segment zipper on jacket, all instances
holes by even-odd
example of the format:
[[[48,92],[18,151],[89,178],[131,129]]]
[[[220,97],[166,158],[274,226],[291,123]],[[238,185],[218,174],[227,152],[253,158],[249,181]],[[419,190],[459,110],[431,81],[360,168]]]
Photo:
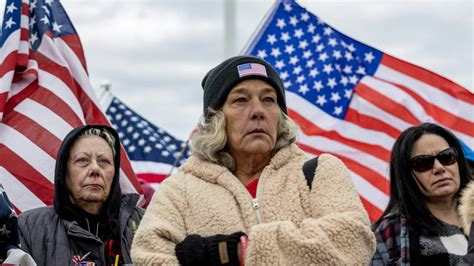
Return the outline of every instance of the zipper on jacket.
[[[253,200],[252,198],[252,206],[256,214],[257,225],[258,224],[262,223],[261,222],[260,217],[260,213],[259,208],[260,210],[260,206],[258,202],[258,198],[254,198]]]
[[[255,212],[256,216],[256,220],[257,224],[261,224],[262,223],[260,213],[260,205],[258,200],[260,197],[259,198],[262,183],[261,182],[261,177],[260,175],[259,180],[260,178],[259,183],[257,186],[257,188],[255,198],[252,199],[252,206]]]

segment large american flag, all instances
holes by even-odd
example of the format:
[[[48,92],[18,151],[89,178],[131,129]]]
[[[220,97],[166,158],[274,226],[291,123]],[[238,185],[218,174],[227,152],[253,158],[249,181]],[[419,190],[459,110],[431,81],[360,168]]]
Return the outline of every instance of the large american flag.
[[[301,147],[311,156],[325,152],[336,155],[348,166],[363,203],[372,221],[378,219],[388,202],[389,195],[388,163],[392,145],[401,132],[407,127],[428,121],[438,123],[450,129],[470,147],[474,147],[474,95],[466,89],[451,81],[427,70],[393,57],[342,34],[293,1],[277,1],[245,49],[244,53],[258,56],[270,62],[277,70],[285,85],[287,102],[290,116],[299,123],[302,131],[298,141]]]
[[[102,106],[113,126],[118,132],[122,143],[131,161],[133,169],[138,177],[146,181],[156,188],[162,181],[172,173],[176,172],[177,168],[191,155],[187,142],[177,139],[162,129],[147,120],[135,112],[116,97],[107,91],[102,98]]]
[[[101,109],[89,79],[84,55],[79,37],[61,4],[56,0],[7,0],[2,25],[0,42],[0,180],[16,208],[20,211],[53,204],[53,186],[56,154],[63,138],[71,129],[84,124],[110,124]],[[123,149],[120,182],[123,193],[141,191],[139,184]]]

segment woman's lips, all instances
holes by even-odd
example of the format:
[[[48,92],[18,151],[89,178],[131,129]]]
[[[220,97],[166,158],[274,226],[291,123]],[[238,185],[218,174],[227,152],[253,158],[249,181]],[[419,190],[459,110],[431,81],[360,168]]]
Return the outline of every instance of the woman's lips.
[[[261,129],[256,129],[251,131],[247,134],[263,133],[267,133],[263,130]]]
[[[434,185],[448,181],[452,181],[452,179],[450,178],[442,178],[438,180],[433,183],[433,185]]]
[[[88,187],[101,188],[104,186],[102,184],[98,184],[95,183],[91,184],[87,184],[84,186]]]

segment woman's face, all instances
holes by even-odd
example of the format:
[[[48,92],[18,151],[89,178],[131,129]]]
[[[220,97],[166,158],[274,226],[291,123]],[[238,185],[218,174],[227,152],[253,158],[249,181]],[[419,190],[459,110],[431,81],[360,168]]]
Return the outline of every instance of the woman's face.
[[[70,151],[67,167],[65,182],[71,196],[71,199],[74,204],[80,207],[90,203],[101,203],[105,202],[110,192],[111,186],[115,171],[114,164],[114,159],[112,150],[106,141],[98,136],[92,135],[79,138],[73,145]]]
[[[446,162],[445,160],[446,156],[440,160],[444,162],[444,166],[439,159],[435,159],[432,167],[427,170],[413,170],[415,181],[424,195],[430,200],[433,200],[447,198],[453,198],[458,191],[460,186],[460,177],[458,163],[455,161]],[[435,156],[442,152],[442,154],[447,154],[447,149],[451,147],[444,138],[434,134],[426,134],[416,141],[412,149],[411,154],[412,162],[414,157],[421,155],[430,155]]]
[[[226,132],[228,139],[228,145],[230,152],[234,157],[254,155],[269,155],[274,148],[276,143],[280,109],[277,100],[277,96],[274,88],[266,82],[258,79],[250,79],[238,83],[230,92],[223,106],[222,110],[226,118]]]

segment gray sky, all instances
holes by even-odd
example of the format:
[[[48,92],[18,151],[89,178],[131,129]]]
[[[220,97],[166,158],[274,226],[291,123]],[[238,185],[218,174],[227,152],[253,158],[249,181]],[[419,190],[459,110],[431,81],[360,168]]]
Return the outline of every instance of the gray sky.
[[[97,89],[104,80],[112,82],[112,92],[124,102],[144,117],[179,138],[186,138],[199,119],[202,108],[202,98],[201,79],[209,69],[224,59],[224,3],[220,0],[61,0],[81,38],[91,79]],[[394,56],[426,68],[444,76],[471,90],[474,86],[473,16],[474,6],[472,0],[420,1],[391,0],[363,1],[347,1],[313,0],[297,2],[333,27],[349,36]],[[274,1],[268,0],[236,0],[236,16],[237,34],[235,39],[236,55],[243,48]],[[0,8],[4,9],[5,1],[1,1]]]

